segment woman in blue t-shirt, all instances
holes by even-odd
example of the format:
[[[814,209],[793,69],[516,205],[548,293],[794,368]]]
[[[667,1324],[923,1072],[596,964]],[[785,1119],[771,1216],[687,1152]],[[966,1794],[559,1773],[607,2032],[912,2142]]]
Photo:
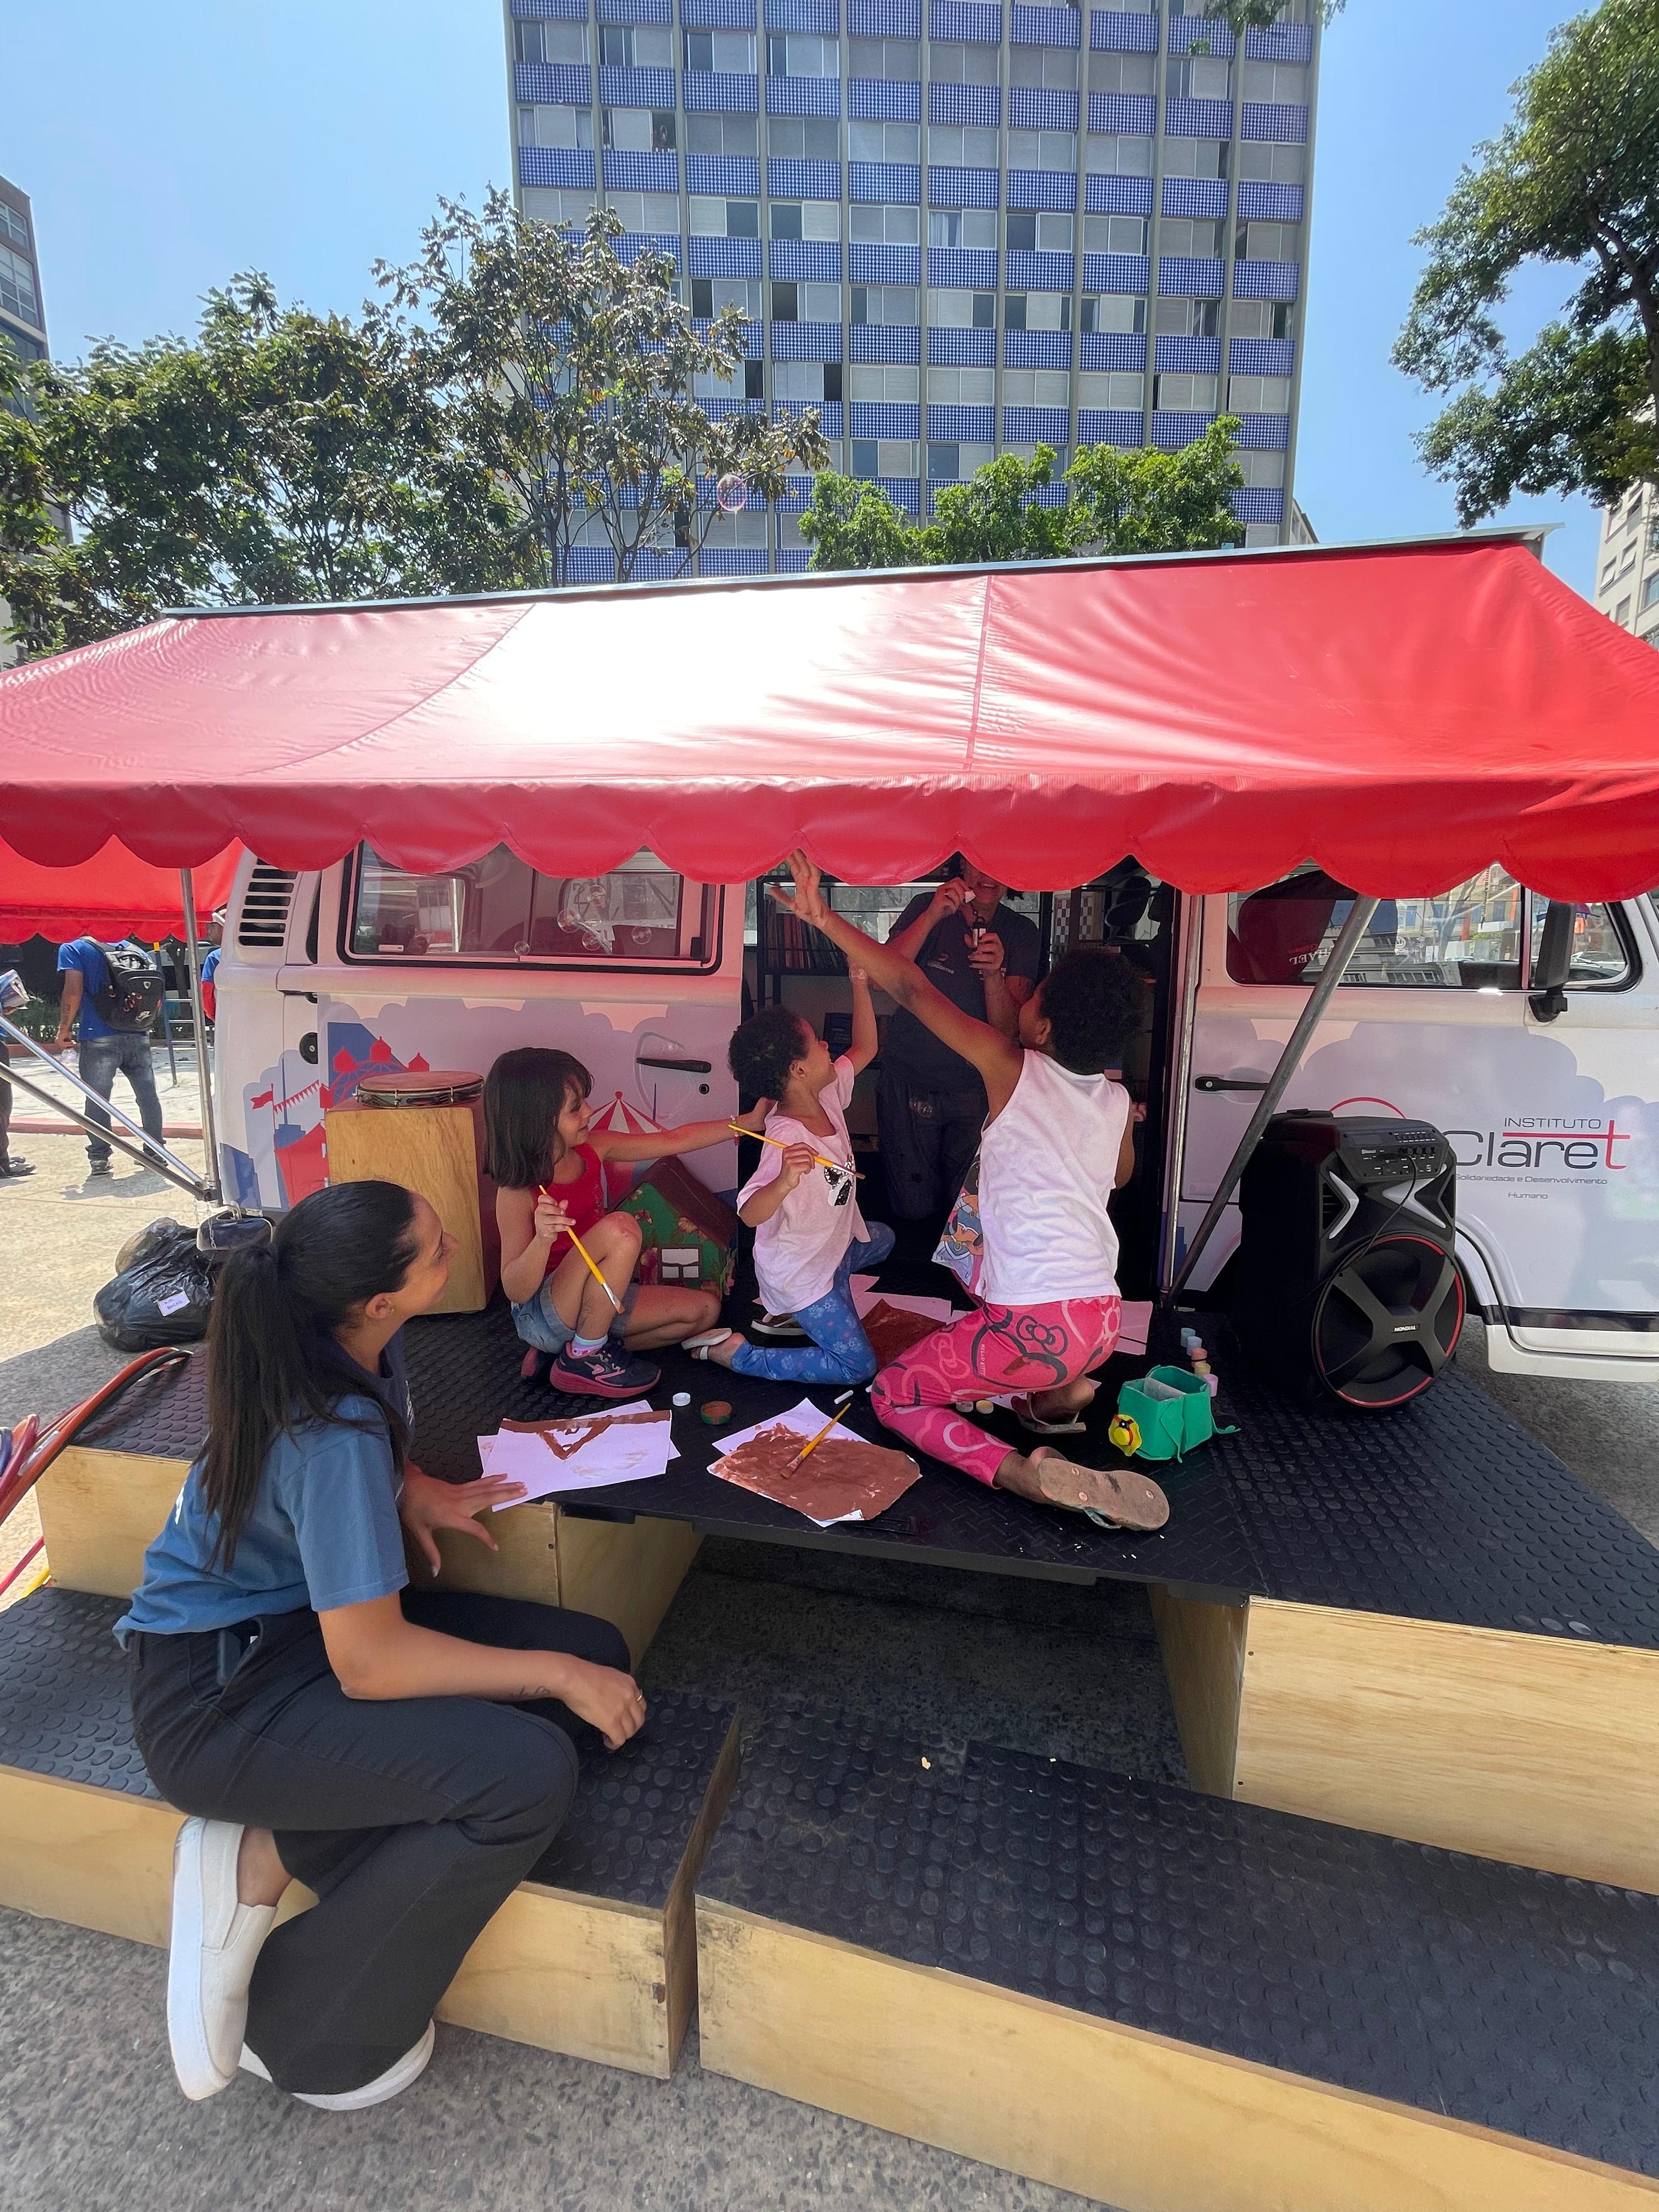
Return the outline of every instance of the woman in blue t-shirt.
[[[392,2097],[416,2078],[431,2054],[433,2008],[481,1929],[545,1850],[566,1816],[578,1778],[577,1741],[617,1748],[646,1717],[623,1638],[608,1622],[547,1606],[405,1588],[404,1525],[436,1571],[435,1528],[459,1528],[495,1547],[471,1516],[522,1494],[519,1486],[486,1480],[459,1490],[422,1475],[408,1460],[410,1409],[398,1334],[405,1320],[433,1307],[447,1281],[453,1243],[426,1200],[394,1184],[368,1182],[331,1188],[300,1201],[264,1248],[230,1257],[216,1289],[208,1346],[208,1435],[117,1633],[127,1649],[137,1739],[155,1784],[187,1818],[176,1844],[167,2006],[170,2043],[181,2087],[194,2100],[216,2094],[241,2068],[325,2109],[354,2109]],[[276,1907],[291,1879],[310,1885],[320,1902],[273,1931]]]

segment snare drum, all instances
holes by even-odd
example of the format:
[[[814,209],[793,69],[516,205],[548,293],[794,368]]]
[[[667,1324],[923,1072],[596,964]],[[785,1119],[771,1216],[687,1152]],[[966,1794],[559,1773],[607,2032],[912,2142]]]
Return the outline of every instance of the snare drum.
[[[467,1071],[409,1070],[373,1073],[361,1079],[356,1094],[362,1105],[379,1108],[431,1107],[470,1103],[482,1096],[483,1077]]]

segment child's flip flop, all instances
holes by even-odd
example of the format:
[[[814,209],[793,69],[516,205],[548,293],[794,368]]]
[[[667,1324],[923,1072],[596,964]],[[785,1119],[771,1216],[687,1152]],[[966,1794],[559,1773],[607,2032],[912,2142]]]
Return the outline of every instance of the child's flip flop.
[[[1032,1460],[1045,1500],[1062,1509],[1086,1513],[1112,1528],[1151,1533],[1164,1526],[1170,1516],[1169,1501],[1159,1486],[1132,1468],[1090,1468],[1054,1454]]]
[[[682,1340],[681,1347],[696,1360],[707,1363],[710,1349],[726,1341],[734,1333],[730,1328],[720,1327],[701,1333]]]

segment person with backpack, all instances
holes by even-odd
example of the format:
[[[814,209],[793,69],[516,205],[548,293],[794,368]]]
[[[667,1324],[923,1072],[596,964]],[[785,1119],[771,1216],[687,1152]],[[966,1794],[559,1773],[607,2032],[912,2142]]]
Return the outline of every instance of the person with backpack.
[[[162,1001],[163,979],[155,956],[125,933],[120,939],[106,941],[84,935],[60,946],[57,965],[64,980],[56,1037],[50,1049],[59,1053],[69,1046],[78,1023],[79,1067],[82,1080],[103,1100],[109,1100],[117,1073],[125,1073],[133,1094],[143,1131],[160,1146],[163,1134],[163,1115],[154,1077],[149,1038]],[[111,1175],[111,1146],[94,1135],[87,1142],[90,1176],[100,1178]],[[111,1126],[107,1114],[88,1106],[88,1120],[106,1130]]]

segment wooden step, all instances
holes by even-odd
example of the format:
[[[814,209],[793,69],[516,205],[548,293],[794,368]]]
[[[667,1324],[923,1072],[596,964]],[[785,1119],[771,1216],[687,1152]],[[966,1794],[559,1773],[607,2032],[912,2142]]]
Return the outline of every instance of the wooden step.
[[[769,1716],[698,1884],[701,2062],[707,2068],[1135,2212],[1611,2212],[1659,2205],[1659,1899],[1389,1839],[1006,1750],[935,1747],[841,1716]]]
[[[738,1738],[732,1710],[693,1696],[659,1692],[646,1730],[622,1752],[586,1765],[568,1823],[552,1848],[479,1936],[439,2010],[442,2019],[527,2044],[666,2079],[696,2002],[693,1884],[737,1774]],[[0,1905],[159,1946],[167,1942],[173,1842],[181,1817],[154,1791],[132,1740],[123,1659],[110,1632],[123,1603],[48,1587],[0,1614]],[[284,1914],[315,1900],[296,1885],[283,1905]]]

